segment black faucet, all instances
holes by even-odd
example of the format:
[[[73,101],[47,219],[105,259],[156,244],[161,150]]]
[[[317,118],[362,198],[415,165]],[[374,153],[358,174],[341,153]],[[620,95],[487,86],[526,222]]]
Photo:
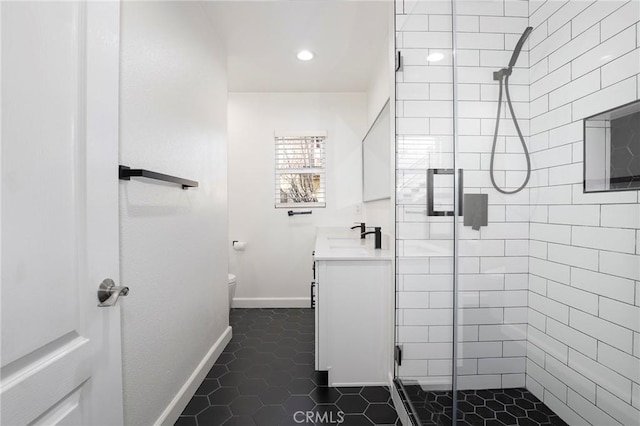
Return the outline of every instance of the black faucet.
[[[360,228],[361,238],[361,239],[365,239],[365,237],[366,227],[365,222],[360,222],[359,224],[350,228],[351,230],[355,229]]]
[[[361,238],[365,238],[365,235],[371,234],[375,234],[375,249],[381,249],[382,241],[381,227],[374,227],[374,231],[365,232],[361,234]]]

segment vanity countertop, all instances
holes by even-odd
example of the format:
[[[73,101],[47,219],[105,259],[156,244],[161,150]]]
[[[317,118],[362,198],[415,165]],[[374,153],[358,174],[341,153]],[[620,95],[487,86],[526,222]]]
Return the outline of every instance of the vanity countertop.
[[[314,260],[393,260],[392,251],[385,249],[374,250],[374,242],[371,234],[364,239],[360,239],[358,235],[358,230],[352,230],[340,228],[318,228],[316,239]],[[388,239],[387,235],[383,235],[383,241]]]

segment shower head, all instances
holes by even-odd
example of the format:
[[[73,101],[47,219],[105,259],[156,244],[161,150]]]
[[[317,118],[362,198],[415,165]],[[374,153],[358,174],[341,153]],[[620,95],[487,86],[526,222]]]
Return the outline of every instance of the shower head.
[[[499,81],[498,103],[497,114],[490,160],[490,175],[491,183],[498,192],[509,195],[517,193],[524,189],[528,182],[531,176],[531,163],[530,156],[514,111],[509,92],[509,77],[512,73],[512,69],[515,64],[523,46],[533,29],[533,27],[527,27],[521,36],[517,43],[507,67],[493,73],[493,80]],[[494,176],[494,164],[501,112],[503,85],[506,96],[507,104],[516,130],[524,152],[527,164],[527,174],[521,186],[514,190],[506,190],[500,187],[496,182]]]
[[[529,36],[533,29],[533,27],[527,27],[525,30],[517,43],[509,63],[508,67],[511,68],[515,65],[516,62],[521,50],[524,43]]]

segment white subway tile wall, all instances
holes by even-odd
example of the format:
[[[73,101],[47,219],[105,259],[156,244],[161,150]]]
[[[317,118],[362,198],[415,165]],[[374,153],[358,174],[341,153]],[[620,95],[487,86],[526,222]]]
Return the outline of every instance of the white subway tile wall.
[[[549,177],[547,182],[531,181],[530,208],[547,212],[530,217],[529,315],[526,387],[570,423],[595,425],[640,424],[640,396],[632,391],[640,386],[640,353],[633,348],[640,335],[640,308],[638,304],[640,265],[637,234],[640,227],[639,191],[585,194],[582,187],[583,173],[582,118],[637,99],[640,67],[640,39],[634,36],[640,27],[640,1],[550,1],[559,7],[543,19],[538,19],[543,7],[531,11],[529,23],[541,28],[530,41],[530,91],[532,107],[531,141],[542,141],[532,145],[534,170]]]
[[[459,387],[473,389],[525,386],[570,424],[613,425],[640,424],[640,192],[583,193],[583,122],[585,117],[640,98],[640,0],[494,0],[457,0],[457,74],[459,163],[455,166],[464,169],[465,192],[489,194],[489,225],[478,231],[459,226]],[[398,305],[397,318],[398,342],[409,356],[397,372],[400,378],[415,379],[446,390],[451,384],[453,218],[427,217],[427,168],[453,168],[452,108],[451,3],[445,0],[396,1],[397,45],[406,61],[397,75],[397,139]],[[488,172],[498,93],[491,73],[505,66],[520,35],[527,25],[535,27],[521,54],[510,81],[515,110],[532,156],[533,173],[527,189],[515,195],[501,195],[491,187]],[[513,189],[522,183],[525,165],[513,123],[503,105],[496,157],[496,181]],[[437,210],[451,210],[452,179],[437,177],[434,194]],[[445,54],[440,62],[427,62],[426,57],[435,51]]]

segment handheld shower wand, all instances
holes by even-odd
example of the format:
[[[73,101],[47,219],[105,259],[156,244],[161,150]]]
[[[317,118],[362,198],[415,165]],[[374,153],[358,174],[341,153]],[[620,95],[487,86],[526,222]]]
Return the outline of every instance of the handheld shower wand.
[[[527,27],[521,36],[518,42],[517,43],[511,58],[508,65],[510,69],[511,68],[514,67],[521,50],[524,43],[529,36],[533,29],[533,27]]]
[[[512,69],[516,62],[520,53],[524,43],[533,29],[533,27],[527,27],[517,43],[507,67],[493,73],[493,79],[499,82],[499,94],[496,123],[493,140],[490,162],[490,176],[492,184],[497,191],[504,194],[514,194],[520,192],[527,184],[531,175],[531,165],[530,156],[527,148],[512,105],[509,90],[509,78],[512,73]],[[504,90],[506,94],[507,104],[516,130],[524,152],[527,164],[527,172],[525,180],[519,188],[509,191],[500,188],[495,181],[494,174],[494,161],[495,157],[499,126],[502,101],[503,87],[504,80]]]

